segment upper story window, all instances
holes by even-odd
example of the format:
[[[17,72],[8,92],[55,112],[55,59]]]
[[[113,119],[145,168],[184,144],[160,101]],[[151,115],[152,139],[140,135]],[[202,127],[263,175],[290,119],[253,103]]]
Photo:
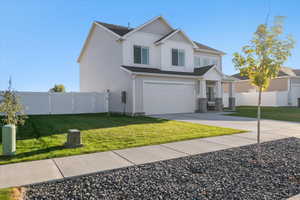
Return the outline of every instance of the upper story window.
[[[218,66],[218,59],[216,58],[203,57],[199,56],[194,56],[194,66],[197,67],[202,67],[210,65],[214,65]]]
[[[209,59],[210,58],[203,58],[203,62],[202,66],[208,66],[210,64]]]
[[[215,58],[214,58],[211,60],[211,64],[216,65],[218,65],[218,60]]]
[[[172,48],[171,53],[171,55],[172,59],[171,57],[172,65],[175,66],[184,66],[185,64],[185,53],[183,49],[178,49]]]
[[[136,45],[134,45],[134,51],[133,49],[134,57],[134,63],[137,64],[144,64],[148,65],[149,63],[149,47],[145,47]]]
[[[201,58],[199,56],[195,56],[194,59],[194,63],[195,67],[201,67]]]

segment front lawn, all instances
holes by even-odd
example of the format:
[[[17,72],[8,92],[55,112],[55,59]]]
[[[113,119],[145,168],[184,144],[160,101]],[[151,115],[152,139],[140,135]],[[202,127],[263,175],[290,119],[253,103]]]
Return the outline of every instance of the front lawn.
[[[107,116],[107,114],[83,114],[79,115],[64,115],[30,116],[25,125],[18,128],[17,135],[17,155],[11,158],[2,156],[0,158],[0,164],[6,164],[10,163],[59,157],[119,149],[148,145],[158,144],[176,141],[198,138],[208,137],[220,135],[225,135],[244,132],[239,130],[183,122],[145,117],[133,117],[118,115]],[[82,131],[82,138],[84,147],[73,149],[67,149],[63,146],[66,140],[66,134],[67,130],[73,128],[78,129]],[[2,154],[2,143],[0,146],[0,155]]]
[[[23,199],[25,192],[24,188],[18,187],[14,187],[12,188],[4,188],[0,189],[0,200],[23,200],[24,198]]]
[[[11,200],[12,192],[10,188],[6,188],[4,189],[0,189],[0,200]]]
[[[279,120],[287,121],[300,122],[300,108],[290,107],[262,107],[262,118],[268,119]],[[257,116],[257,107],[255,106],[240,106],[242,107],[237,107],[236,112],[228,115],[235,116],[249,117],[256,118]]]

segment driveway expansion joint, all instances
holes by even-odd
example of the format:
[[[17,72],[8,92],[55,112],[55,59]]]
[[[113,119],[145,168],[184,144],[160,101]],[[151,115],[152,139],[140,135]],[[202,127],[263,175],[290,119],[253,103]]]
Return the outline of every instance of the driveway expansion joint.
[[[137,164],[123,156],[118,153],[114,151],[110,151],[115,154],[121,158],[134,165],[138,165]]]
[[[173,148],[163,144],[160,144],[160,147],[161,145],[164,149],[165,148],[175,151],[179,153],[182,153],[188,156],[193,155],[186,152],[181,151],[175,148]]]
[[[62,177],[64,180],[65,177],[62,171],[56,162],[55,159],[51,159],[52,161],[55,165]]]

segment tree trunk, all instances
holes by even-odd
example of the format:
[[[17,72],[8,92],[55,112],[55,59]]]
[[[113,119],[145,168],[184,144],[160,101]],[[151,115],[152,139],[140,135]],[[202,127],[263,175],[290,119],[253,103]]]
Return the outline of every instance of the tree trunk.
[[[257,150],[258,162],[261,162],[261,152],[260,137],[260,128],[261,112],[261,101],[262,89],[260,86],[259,91],[258,107],[257,110]]]

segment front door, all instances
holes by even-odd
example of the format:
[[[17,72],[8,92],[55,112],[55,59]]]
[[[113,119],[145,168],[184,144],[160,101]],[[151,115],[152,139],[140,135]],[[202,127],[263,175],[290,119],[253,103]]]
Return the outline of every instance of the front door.
[[[207,97],[208,101],[214,101],[214,87],[212,86],[208,86],[206,92],[207,90]]]

